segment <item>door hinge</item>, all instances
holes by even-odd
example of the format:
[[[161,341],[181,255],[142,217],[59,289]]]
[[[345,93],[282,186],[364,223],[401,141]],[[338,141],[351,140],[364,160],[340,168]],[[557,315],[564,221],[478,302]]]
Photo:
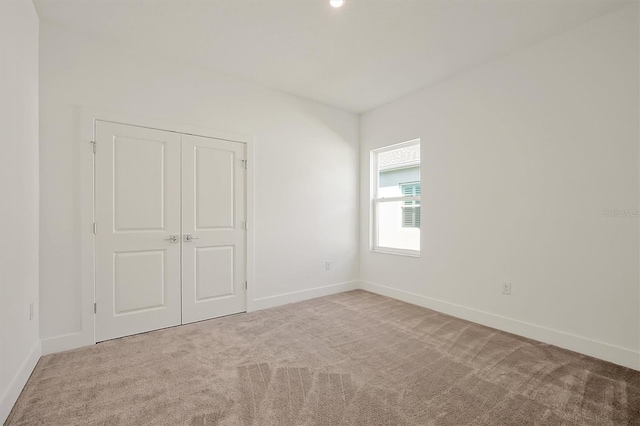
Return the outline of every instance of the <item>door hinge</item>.
[[[243,225],[244,230],[248,230],[248,223],[249,222],[245,221],[244,220]]]
[[[248,289],[248,283],[249,282],[245,281],[245,290]]]
[[[246,160],[241,160],[243,164],[244,168],[244,169],[248,169],[248,160],[244,159]]]
[[[92,230],[93,234],[97,234],[97,224],[95,221],[92,225]]]
[[[97,303],[94,303],[93,306],[93,310],[95,315],[97,312]]]
[[[93,154],[96,154],[96,145],[97,145],[95,141],[90,141],[91,145],[92,143],[92,148]]]

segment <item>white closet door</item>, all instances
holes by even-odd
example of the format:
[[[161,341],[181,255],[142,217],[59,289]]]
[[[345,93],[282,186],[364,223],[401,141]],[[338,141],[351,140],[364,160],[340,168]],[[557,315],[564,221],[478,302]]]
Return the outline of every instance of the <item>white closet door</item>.
[[[95,184],[96,188],[96,303],[96,340],[100,341],[181,324],[180,266],[180,145],[180,134],[105,122],[96,122]]]
[[[182,134],[182,146],[183,254],[183,323],[187,323],[246,311],[245,266],[246,259],[245,202],[245,144]]]

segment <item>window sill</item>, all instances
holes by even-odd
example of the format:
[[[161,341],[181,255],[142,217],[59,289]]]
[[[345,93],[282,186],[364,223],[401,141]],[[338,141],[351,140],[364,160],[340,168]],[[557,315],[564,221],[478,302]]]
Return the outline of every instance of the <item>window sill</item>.
[[[378,247],[376,248],[370,248],[370,252],[374,253],[387,254],[402,256],[409,257],[420,258],[420,251],[396,249],[384,247]]]

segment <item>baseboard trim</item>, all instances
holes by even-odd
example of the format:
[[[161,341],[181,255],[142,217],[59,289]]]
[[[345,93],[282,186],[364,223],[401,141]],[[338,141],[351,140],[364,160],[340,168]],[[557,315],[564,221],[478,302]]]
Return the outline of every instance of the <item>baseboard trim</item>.
[[[409,292],[366,281],[360,281],[361,289],[416,305],[490,327],[587,355],[640,371],[640,353],[629,349],[616,346],[556,330],[478,310]]]
[[[357,289],[359,288],[358,281],[351,281],[349,282],[341,283],[309,289],[272,296],[253,300],[248,307],[248,312],[275,307],[282,305],[343,292]],[[92,336],[85,332],[80,332],[65,335],[42,339],[42,355],[46,355],[65,351],[91,345],[95,343],[92,339]]]
[[[423,307],[507,332],[577,352],[640,371],[640,353],[632,350],[564,332],[459,305],[448,302],[366,281],[351,281],[331,285],[281,294],[253,300],[249,307],[248,312],[260,310],[357,289],[361,289]],[[93,344],[83,332],[41,340],[43,345],[38,345],[38,354],[33,367],[40,356],[69,350]],[[6,401],[2,399],[2,410]],[[25,364],[25,367],[31,359],[30,357]]]
[[[42,355],[47,355],[91,345],[95,343],[82,332],[75,333],[43,339],[42,340]]]
[[[287,304],[315,298],[339,293],[357,289],[359,288],[358,281],[351,281],[349,282],[341,283],[309,289],[256,299],[254,298],[250,311],[265,309]]]
[[[41,356],[41,344],[39,340],[33,348],[23,363],[7,389],[0,400],[0,424],[4,424],[28,380]]]

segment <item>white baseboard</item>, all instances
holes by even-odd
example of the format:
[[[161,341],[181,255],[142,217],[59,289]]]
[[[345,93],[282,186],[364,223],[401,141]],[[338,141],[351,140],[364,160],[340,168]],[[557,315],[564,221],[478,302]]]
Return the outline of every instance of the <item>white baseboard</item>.
[[[358,289],[359,286],[357,281],[336,284],[304,290],[282,294],[258,299],[254,299],[250,311],[265,309],[296,302],[343,292]]]
[[[249,305],[249,312],[278,306],[286,304],[347,291],[359,288],[357,281],[342,283],[305,290],[277,295],[254,300]],[[80,332],[65,335],[42,339],[42,355],[46,355],[91,345],[95,343],[89,333],[85,332]]]
[[[361,289],[423,307],[507,332],[577,352],[640,371],[640,352],[564,332],[482,311],[374,283],[363,281],[347,282],[277,295],[253,300],[249,305],[250,312],[357,289]],[[45,355],[81,347],[93,344],[85,333],[77,333],[42,340],[41,354]],[[38,347],[38,358],[40,355],[40,347]]]
[[[378,294],[420,306],[483,325],[577,352],[640,371],[640,353],[629,349],[616,346],[552,329],[485,312],[393,288],[361,280],[359,288]]]
[[[77,333],[69,334],[50,338],[42,339],[42,355],[48,355],[50,354],[78,348],[94,344],[95,342],[91,340],[91,337],[86,335],[86,333],[79,332]]]
[[[4,424],[18,398],[41,356],[41,344],[39,340],[29,354],[14,377],[4,394],[0,400],[0,424]]]

